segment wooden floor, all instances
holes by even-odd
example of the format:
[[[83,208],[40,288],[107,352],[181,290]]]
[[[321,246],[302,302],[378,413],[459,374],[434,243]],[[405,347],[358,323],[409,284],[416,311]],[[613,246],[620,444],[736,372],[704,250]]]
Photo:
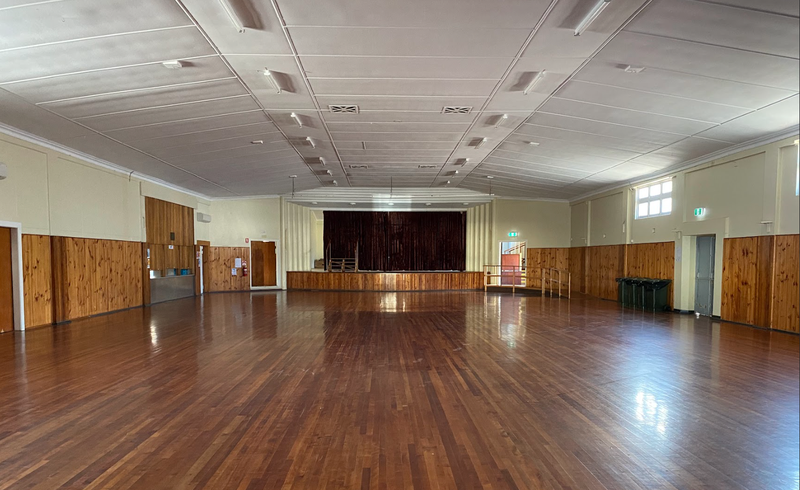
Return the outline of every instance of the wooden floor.
[[[67,326],[0,335],[0,489],[154,489],[574,489],[797,489],[799,466],[799,337],[681,315],[622,311],[614,303],[579,297],[569,300],[468,292],[428,293],[358,293],[272,292],[248,294],[214,294],[75,322]]]

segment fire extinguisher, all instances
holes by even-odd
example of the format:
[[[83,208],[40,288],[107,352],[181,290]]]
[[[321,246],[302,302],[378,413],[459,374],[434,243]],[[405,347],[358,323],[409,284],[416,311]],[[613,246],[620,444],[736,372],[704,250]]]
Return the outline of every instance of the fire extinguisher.
[[[248,276],[248,272],[247,263],[248,262],[244,261],[242,263],[242,274],[244,277]]]

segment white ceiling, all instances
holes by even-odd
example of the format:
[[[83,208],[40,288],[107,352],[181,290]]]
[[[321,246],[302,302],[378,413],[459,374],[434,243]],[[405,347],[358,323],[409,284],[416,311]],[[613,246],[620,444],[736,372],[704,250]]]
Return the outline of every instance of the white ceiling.
[[[490,180],[497,196],[568,199],[621,182],[657,174],[691,160],[795,127],[798,123],[800,9],[796,0],[749,2],[741,0],[612,0],[591,27],[578,38],[572,32],[597,0],[181,0],[0,0],[0,122],[140,173],[213,198],[290,193],[294,174],[296,190],[338,187],[464,188],[487,193]],[[246,28],[240,34],[226,14],[221,1],[229,2]],[[359,114],[331,114],[328,105],[358,104]],[[471,106],[469,114],[442,114],[443,106]],[[263,74],[269,68],[284,90],[278,95]],[[543,70],[543,78],[527,96],[522,91]],[[168,70],[161,62],[180,59],[185,67]],[[639,73],[626,73],[628,65],[645,68]],[[302,128],[289,116],[293,111],[302,119]]]

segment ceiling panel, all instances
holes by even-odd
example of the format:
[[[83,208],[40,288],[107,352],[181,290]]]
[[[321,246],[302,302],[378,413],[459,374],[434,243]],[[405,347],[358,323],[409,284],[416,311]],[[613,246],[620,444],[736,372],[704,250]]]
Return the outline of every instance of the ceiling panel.
[[[87,39],[0,52],[0,82],[24,80],[61,74],[169,60],[180,59],[214,54],[213,50],[196,28],[186,27],[119,35],[110,37]],[[33,64],[31,60],[41,60]]]
[[[599,53],[597,59],[627,65],[651,67],[721,79],[796,91],[800,80],[800,63],[795,59],[774,56],[717,46],[630,32],[621,32]]]
[[[219,56],[208,56],[189,60],[183,59],[184,68],[177,70],[167,69],[160,63],[156,63],[78,73],[3,85],[4,88],[36,103],[124,91],[137,90],[232,77],[233,75]]]
[[[191,22],[176,3],[157,0],[140,0],[136,2],[125,0],[105,0],[101,3],[94,0],[72,0],[70,1],[50,2],[46,6],[34,5],[4,10],[0,18],[0,51],[22,47],[54,43],[83,38],[107,36],[120,33],[180,26],[191,26]],[[148,12],[148,16],[141,16],[142,11]]]
[[[317,96],[358,95],[414,96],[442,97],[447,96],[480,96],[486,98],[497,83],[497,80],[421,79],[366,79],[352,78],[346,79],[314,78],[310,80],[312,88]]]
[[[105,132],[120,129],[176,121],[180,121],[217,115],[228,114],[259,109],[250,96],[238,96],[215,100],[184,104],[174,106],[140,110],[77,119],[82,124],[94,129]]]
[[[758,11],[759,5],[753,4],[752,10],[693,0],[660,0],[652,5],[644,16],[637,19],[627,26],[626,30],[714,45],[728,46],[743,50],[795,58],[800,57],[800,46],[797,41],[800,36],[800,22],[795,18]]]
[[[537,113],[529,119],[529,123],[555,128],[587,133],[597,135],[636,141],[646,142],[663,145],[667,145],[684,138],[686,136],[649,130],[623,125],[598,122],[580,118],[549,114]]]
[[[659,115],[640,111],[617,108],[605,105],[588,103],[555,97],[551,99],[541,108],[541,112],[583,118],[592,120],[633,126],[665,132],[689,135],[714,127],[715,123],[705,122],[683,118]]]
[[[358,105],[361,111],[422,111],[440,113],[445,106],[464,106],[478,108],[484,103],[487,97],[422,97],[354,96],[321,96],[316,98],[322,106],[342,104],[353,104]]]
[[[247,94],[246,90],[238,80],[234,78],[178,85],[152,89],[131,91],[120,93],[93,96],[41,104],[45,108],[69,118],[79,118],[91,116],[182,104],[193,102],[243,95]]]
[[[411,149],[428,150],[452,150],[455,145],[453,142],[371,142],[367,145],[367,150],[394,150],[401,154],[407,150]],[[362,152],[366,151],[361,142],[345,141],[336,141],[336,146],[340,151],[347,150],[357,150]]]
[[[327,125],[334,137],[337,133],[342,132],[352,133],[353,132],[447,132],[462,133],[469,128],[469,123],[431,123],[421,122],[412,124],[408,123],[374,122],[375,123],[363,122],[355,122],[351,123],[339,122],[329,122]]]
[[[332,113],[326,110],[327,104],[323,108],[323,116],[326,121],[331,122],[347,122],[351,123],[356,122],[364,123],[375,122],[394,122],[398,123],[425,122],[464,123],[469,124],[477,117],[478,113],[474,112],[463,114],[443,114],[441,106],[438,111],[424,112],[380,111],[361,111],[358,115],[342,113]]]
[[[700,101],[638,91],[598,84],[575,81],[570,81],[556,94],[560,98],[605,105],[667,116],[672,116],[714,123],[721,123],[749,112],[749,109],[718,104],[713,104]]]
[[[290,147],[281,133],[274,130],[271,132],[261,132],[254,134],[249,134],[221,140],[201,142],[194,144],[161,149],[156,149],[149,152],[151,154],[168,161],[188,156],[199,155],[221,151],[226,151],[251,146],[263,146],[266,151],[269,148],[280,148],[285,149]],[[251,142],[256,141],[263,141],[263,144],[256,145]]]
[[[127,142],[166,138],[179,135],[186,135],[252,124],[269,122],[269,118],[261,110],[252,110],[244,112],[201,118],[185,121],[156,124],[113,131],[103,130],[110,136],[121,141]]]
[[[757,10],[768,12],[777,13],[796,17],[800,16],[800,3],[793,0],[759,0],[757,6]],[[752,0],[715,0],[716,3],[752,9],[753,5]]]
[[[627,66],[595,59],[580,71],[575,78],[577,80],[615,86],[645,92],[676,96],[685,98],[754,109],[759,108],[792,95],[792,91],[788,90],[742,83],[723,79],[665,70],[644,65],[644,71],[635,74],[624,72]]]
[[[526,143],[531,142],[538,142],[543,139],[553,139],[568,142],[580,141],[582,143],[589,145],[623,150],[638,153],[644,153],[661,147],[662,145],[658,143],[652,143],[640,141],[634,141],[618,138],[550,127],[526,123],[518,129],[510,139]]]
[[[314,104],[306,88],[294,58],[287,56],[238,55],[226,57],[234,70],[266,109],[314,109]],[[280,94],[275,90],[265,76],[265,69],[269,69],[282,89]]]
[[[516,55],[529,33],[528,29],[422,29],[407,28],[402,29],[350,28],[326,27],[291,27],[289,31],[295,43],[299,55],[374,56],[382,56],[510,57]]]
[[[703,137],[734,142],[745,142],[757,137],[762,137],[796,126],[800,117],[798,106],[798,96],[796,95],[717,127],[698,134]]]
[[[181,135],[158,138],[136,141],[135,146],[148,152],[152,152],[174,148],[193,147],[200,144],[209,143],[230,139],[250,136],[251,140],[262,139],[256,137],[274,133],[278,131],[277,127],[271,123],[255,123],[241,126],[236,126],[214,130],[197,132]]]
[[[395,57],[369,56],[348,57],[344,56],[320,56],[302,55],[301,60],[307,75],[311,78],[384,78],[437,79],[500,79],[511,62],[513,58],[509,57],[477,58],[465,58],[439,57],[433,58],[393,56]]]

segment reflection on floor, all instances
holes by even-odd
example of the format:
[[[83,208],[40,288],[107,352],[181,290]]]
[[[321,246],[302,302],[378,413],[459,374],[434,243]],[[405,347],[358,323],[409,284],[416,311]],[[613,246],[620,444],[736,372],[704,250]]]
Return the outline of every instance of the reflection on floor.
[[[268,292],[248,294],[215,294],[73,322],[69,325],[0,336],[0,488],[226,489],[323,488],[390,489],[476,488],[509,489],[790,489],[798,486],[799,337],[681,315],[621,311],[614,303],[576,296],[572,300],[476,293],[363,293]]]

